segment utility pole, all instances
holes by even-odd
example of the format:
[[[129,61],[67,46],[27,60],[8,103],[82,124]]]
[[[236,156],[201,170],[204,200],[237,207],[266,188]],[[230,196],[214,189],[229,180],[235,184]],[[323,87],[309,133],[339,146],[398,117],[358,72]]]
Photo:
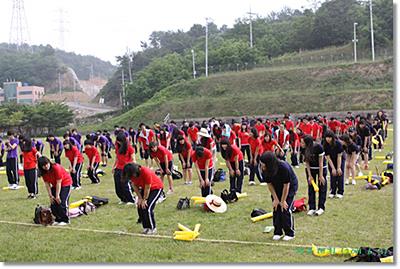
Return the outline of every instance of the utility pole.
[[[61,98],[61,74],[59,71],[58,75],[59,89],[59,95]]]
[[[127,48],[128,65],[129,78],[131,84],[133,80],[132,79],[131,64],[131,56],[129,48]]]
[[[354,61],[356,64],[357,60],[357,43],[358,41],[356,37],[356,26],[359,24],[356,22],[354,22],[353,27],[353,40],[352,40],[354,44]]]
[[[247,12],[248,15],[249,13],[249,20],[250,32],[249,36],[250,34],[249,38],[250,36],[250,48],[253,48],[253,41],[252,26],[252,15],[256,15],[256,13],[252,13],[251,10],[251,6],[250,8],[250,12]]]
[[[206,31],[205,48],[205,76],[208,77],[208,24],[209,18],[206,18]]]
[[[126,100],[125,93],[125,89],[124,85],[125,83],[124,74],[124,70],[123,67],[121,71],[122,75],[121,73],[122,81],[122,89],[121,104],[123,109],[125,106],[125,98]]]
[[[193,70],[193,77],[195,80],[196,76],[195,63],[195,53],[193,49],[191,50],[192,54],[192,58]]]
[[[373,22],[372,5],[372,0],[369,0],[370,16],[370,21],[371,37],[371,45],[372,57],[372,61],[375,61],[375,57],[374,44],[374,37]]]

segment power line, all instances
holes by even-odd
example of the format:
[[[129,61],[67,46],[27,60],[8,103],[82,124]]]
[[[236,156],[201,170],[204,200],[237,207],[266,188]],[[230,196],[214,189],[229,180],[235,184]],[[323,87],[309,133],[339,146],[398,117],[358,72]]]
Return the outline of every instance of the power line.
[[[30,35],[26,15],[24,5],[24,0],[13,0],[11,21],[9,37],[9,44],[16,44],[18,51],[22,46],[24,44],[30,44]]]

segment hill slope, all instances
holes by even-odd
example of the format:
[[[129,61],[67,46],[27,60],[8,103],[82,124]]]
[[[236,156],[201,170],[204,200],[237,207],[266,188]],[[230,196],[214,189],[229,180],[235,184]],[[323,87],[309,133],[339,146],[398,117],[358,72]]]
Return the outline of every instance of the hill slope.
[[[203,78],[177,84],[164,89],[147,102],[119,116],[104,122],[98,127],[105,128],[111,128],[116,124],[122,124],[128,126],[136,126],[140,121],[151,123],[155,121],[161,121],[169,112],[172,118],[193,118],[219,116],[263,115],[290,112],[295,113],[354,110],[364,110],[393,107],[393,61],[384,62],[336,65],[332,66],[303,68],[299,67],[272,70],[268,69],[261,69],[245,72],[235,72]],[[94,128],[94,126],[88,126],[84,129]]]

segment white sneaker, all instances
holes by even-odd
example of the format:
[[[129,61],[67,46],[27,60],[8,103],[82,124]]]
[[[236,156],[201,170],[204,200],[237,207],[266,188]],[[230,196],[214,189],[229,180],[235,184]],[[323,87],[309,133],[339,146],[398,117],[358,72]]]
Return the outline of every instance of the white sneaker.
[[[145,228],[142,233],[143,234],[148,234],[148,233],[150,229],[149,228]]]
[[[126,204],[127,206],[134,205],[136,204],[132,202],[127,202]]]
[[[262,182],[261,184],[260,182],[260,186],[266,186],[268,184],[266,182]]]
[[[79,190],[83,187],[79,186],[75,188],[75,190]]]
[[[15,190],[19,189],[18,188],[18,185],[16,184],[12,184],[12,187],[11,185],[10,189]]]
[[[297,164],[295,167],[296,168],[300,168]]]
[[[283,237],[283,241],[289,241],[294,239],[295,237],[296,236],[290,237],[292,236],[286,236],[286,235]]]
[[[53,222],[52,226],[55,226],[59,225],[59,222]]]
[[[118,204],[119,205],[125,204],[125,202],[121,201],[119,201]]]
[[[170,190],[168,190],[167,194],[169,195],[174,193],[174,191]]]
[[[356,185],[356,180],[353,179],[352,181],[352,185]]]
[[[155,228],[153,229],[149,229],[147,233],[149,235],[153,235],[157,234],[157,229]]]
[[[311,216],[315,215],[316,211],[317,210],[309,210],[307,213],[308,216]]]
[[[253,181],[249,181],[248,185],[251,186],[251,185],[255,185],[257,184]]]
[[[345,185],[349,185],[349,180],[347,178],[345,181]]]
[[[328,197],[330,198],[334,198],[336,196],[333,194],[329,194]]]
[[[359,171],[358,174],[358,176],[363,176],[364,175],[362,171]]]
[[[336,194],[336,198],[342,199],[343,197],[344,196],[340,194]]]
[[[283,237],[280,235],[274,235],[272,238],[272,240],[277,241],[281,239]]]
[[[324,212],[324,210],[320,208],[321,209],[319,209],[314,213],[318,216],[319,216],[323,214]]]
[[[57,226],[65,226],[69,224],[65,222],[61,222],[57,224],[59,225]]]
[[[163,195],[161,195],[158,199],[156,203],[162,203],[165,199],[166,201],[166,197]]]

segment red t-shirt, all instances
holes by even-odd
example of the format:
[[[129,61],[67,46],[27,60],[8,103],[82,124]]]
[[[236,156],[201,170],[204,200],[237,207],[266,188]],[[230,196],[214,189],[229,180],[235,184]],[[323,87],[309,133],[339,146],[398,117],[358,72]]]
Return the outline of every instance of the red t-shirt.
[[[69,160],[72,166],[75,157],[78,157],[77,164],[79,164],[83,162],[83,157],[82,155],[76,146],[71,146],[73,147],[69,150],[65,150],[65,155]]]
[[[173,157],[172,153],[164,147],[160,145],[159,145],[156,152],[152,152],[154,151],[150,150],[150,155],[152,159],[156,158],[158,159],[160,163],[165,163],[165,158],[166,154],[168,158],[168,162],[171,161],[172,161]]]
[[[136,177],[132,176],[131,178],[131,182],[136,186],[143,189],[145,188],[145,185],[151,185],[149,190],[163,189],[163,183],[159,177],[149,168],[142,165],[140,169],[140,173],[139,177]]]
[[[319,137],[321,137],[321,133],[320,132],[319,136],[317,136],[320,129],[320,127],[318,123],[314,123],[312,126],[312,128],[313,136],[314,140]]]
[[[23,156],[23,166],[24,170],[26,170],[35,169],[37,164],[37,156],[36,158],[37,151],[35,147],[33,147],[31,151],[27,152],[22,152]]]
[[[264,125],[262,124],[256,124],[254,127],[256,128],[259,134],[260,134],[261,131],[264,131],[264,133],[266,129]]]
[[[295,132],[294,131],[293,136],[294,138],[292,142],[291,141],[291,146],[294,147],[298,147],[300,143],[300,139],[299,135]]]
[[[342,133],[343,133],[348,129],[348,125],[346,123],[342,123],[340,127]]]
[[[210,150],[212,150],[212,148],[213,148],[215,144],[213,139],[210,137],[208,138],[205,139],[207,139],[205,144],[204,145],[202,144],[204,147]],[[201,138],[202,139],[198,142],[200,142],[205,138]]]
[[[89,163],[91,163],[94,156],[95,158],[95,162],[98,163],[100,162],[100,156],[98,151],[96,147],[92,146],[90,149],[86,147],[85,148],[85,153],[87,156],[89,160]]]
[[[234,145],[237,137],[234,131],[232,130],[231,129],[230,138],[229,136],[229,141],[231,145]]]
[[[155,134],[152,130],[148,130],[147,142],[146,140],[147,139],[139,135],[138,137],[138,141],[143,143],[143,148],[144,150],[148,150],[149,148],[149,143],[153,141],[155,136]],[[144,132],[140,131],[140,134]]]
[[[72,179],[70,173],[65,170],[62,166],[56,163],[55,162],[52,166],[51,170],[46,173],[42,176],[44,181],[50,183],[52,187],[56,187],[57,180],[61,179],[61,186],[63,187],[68,186],[72,184]]]
[[[229,160],[231,162],[235,162],[235,157],[238,156],[238,161],[244,160],[243,159],[243,153],[241,151],[236,145],[233,144],[231,145],[232,149],[232,154]]]
[[[239,132],[241,129],[241,125],[236,123],[235,123],[232,128],[232,129],[235,133],[238,137]]]
[[[187,129],[188,135],[192,141],[192,142],[196,142],[197,141],[198,133],[199,131],[197,127],[192,128],[194,129],[190,128],[188,130]]]
[[[203,157],[199,158],[197,158],[196,153],[197,152],[193,151],[192,156],[192,161],[196,163],[197,161],[197,164],[200,170],[205,170],[205,164],[207,160],[211,160],[209,162],[209,167],[207,168],[212,168],[213,166],[212,154],[211,151],[205,148],[204,149],[204,153]]]
[[[181,153],[185,161],[187,160],[188,154],[191,155],[192,151],[192,146],[187,139],[183,140],[185,141],[185,149],[183,149]]]
[[[160,140],[160,144],[165,147],[167,147],[167,141],[170,137],[170,136],[169,132],[168,134],[166,134],[165,138],[161,138],[161,135],[159,134],[157,134],[157,138]]]
[[[307,124],[301,123],[300,125],[300,129],[302,130],[305,135],[311,135],[312,130],[312,126],[308,123]]]
[[[241,145],[247,145],[249,144],[248,139],[249,141],[250,136],[248,132],[245,132],[239,131],[239,135],[238,135],[241,141]]]
[[[261,142],[259,138],[254,138],[250,137],[248,141],[250,146],[251,152],[253,157],[255,158],[257,156],[253,156],[255,155],[256,148],[259,147],[259,150],[258,154],[261,155],[263,153],[263,149],[261,145]]]
[[[288,131],[294,128],[294,124],[292,120],[286,120],[285,123],[285,127],[287,131],[288,129]]]
[[[265,140],[262,141],[262,144],[263,152],[271,151],[272,152],[274,151],[274,147],[278,144],[276,140],[272,139],[268,142],[265,142]]]
[[[129,163],[133,161],[132,155],[135,153],[134,148],[130,145],[128,145],[128,148],[126,154],[123,154],[125,155],[119,153],[119,145],[117,144],[115,145],[116,159],[116,164],[115,168],[118,169],[122,170],[124,168],[125,164]]]

